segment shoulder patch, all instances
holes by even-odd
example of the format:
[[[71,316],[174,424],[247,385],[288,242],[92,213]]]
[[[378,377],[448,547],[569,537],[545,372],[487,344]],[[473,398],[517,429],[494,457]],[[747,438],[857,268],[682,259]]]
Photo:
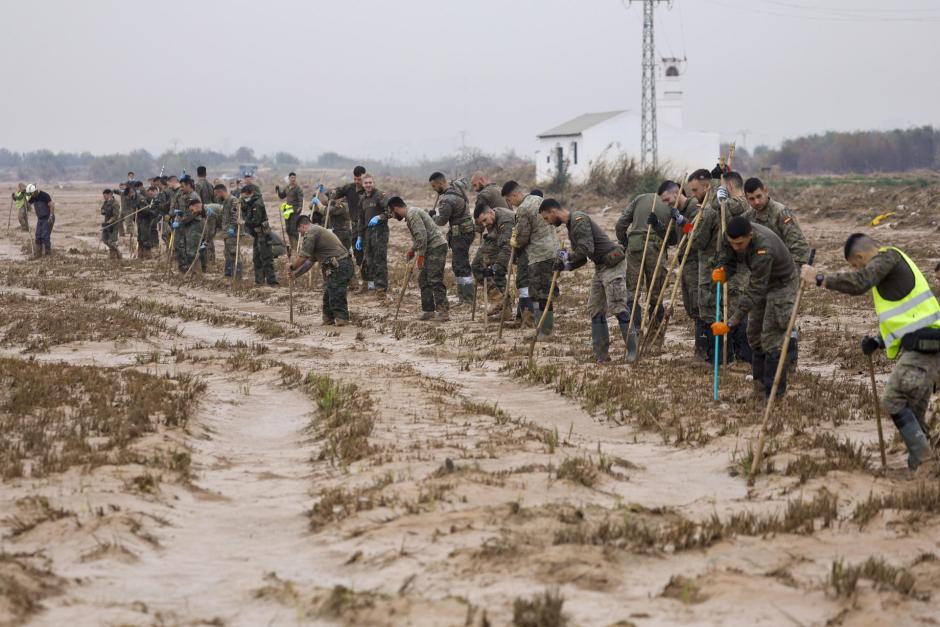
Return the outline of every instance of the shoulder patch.
[[[763,255],[767,253],[767,249],[765,248],[759,248],[755,251],[757,255]]]
[[[574,222],[579,222],[583,220],[584,218],[584,216],[579,216],[575,218],[574,217]]]
[[[792,217],[787,216],[787,217],[784,218],[783,223],[786,224],[790,223],[792,221]]]

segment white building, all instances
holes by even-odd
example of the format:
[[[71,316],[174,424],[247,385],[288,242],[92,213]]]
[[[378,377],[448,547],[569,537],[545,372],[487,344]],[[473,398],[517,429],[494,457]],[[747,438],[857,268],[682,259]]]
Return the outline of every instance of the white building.
[[[584,114],[539,134],[536,155],[536,177],[539,182],[551,181],[564,164],[573,182],[584,182],[593,164],[603,160],[616,159],[624,155],[639,160],[641,141],[641,115],[639,111],[619,110]],[[678,176],[683,172],[705,167],[712,168],[718,159],[720,150],[720,140],[718,132],[696,131],[683,128],[683,94],[681,84],[682,62],[677,59],[663,59],[657,82],[658,159],[661,166],[668,171],[675,170]]]

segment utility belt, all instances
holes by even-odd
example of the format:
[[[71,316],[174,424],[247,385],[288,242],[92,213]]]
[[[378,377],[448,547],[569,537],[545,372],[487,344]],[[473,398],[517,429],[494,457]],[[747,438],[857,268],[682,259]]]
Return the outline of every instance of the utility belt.
[[[940,329],[927,327],[904,335],[901,340],[901,348],[908,351],[914,351],[925,354],[933,354],[940,353]]]
[[[450,236],[474,234],[476,233],[475,227],[473,221],[468,216],[466,220],[459,223],[452,223],[449,230]]]
[[[332,257],[321,260],[321,268],[326,272],[332,269],[338,269],[342,261],[349,258],[349,254],[345,252],[345,254]]]
[[[612,249],[601,257],[599,263],[607,268],[611,268],[615,267],[625,260],[625,255],[623,247],[617,243]]]

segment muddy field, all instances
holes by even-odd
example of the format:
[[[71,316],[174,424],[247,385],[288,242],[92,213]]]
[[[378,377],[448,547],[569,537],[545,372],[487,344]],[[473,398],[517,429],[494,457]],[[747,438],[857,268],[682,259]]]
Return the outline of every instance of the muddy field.
[[[420,322],[416,287],[405,298],[400,325],[392,325],[389,306],[370,296],[351,295],[352,326],[320,327],[320,278],[296,286],[296,325],[288,322],[288,290],[231,285],[218,271],[184,281],[161,260],[136,260],[110,261],[98,238],[99,187],[79,184],[51,191],[58,204],[52,259],[30,260],[25,234],[3,231],[0,248],[0,625],[388,625],[937,624],[940,607],[940,483],[909,474],[904,449],[888,420],[888,469],[881,469],[867,368],[856,341],[876,328],[870,302],[811,290],[804,299],[800,369],[775,414],[764,473],[748,488],[753,442],[764,404],[751,400],[747,368],[732,366],[722,374],[720,402],[711,402],[711,369],[691,359],[690,324],[678,304],[662,353],[644,358],[637,367],[593,365],[585,304],[591,268],[563,275],[555,336],[537,347],[535,364],[525,360],[530,331],[509,328],[497,343],[496,326],[457,308],[446,325]],[[926,271],[938,261],[936,185],[873,185],[785,187],[823,268],[840,269],[844,235],[881,212],[905,210],[871,231],[883,241],[902,245]],[[390,259],[395,289],[405,275],[406,228],[394,221]],[[574,198],[612,231],[621,204]],[[430,195],[415,186],[407,196],[417,206],[430,207]],[[884,382],[889,364],[880,359],[878,379]]]

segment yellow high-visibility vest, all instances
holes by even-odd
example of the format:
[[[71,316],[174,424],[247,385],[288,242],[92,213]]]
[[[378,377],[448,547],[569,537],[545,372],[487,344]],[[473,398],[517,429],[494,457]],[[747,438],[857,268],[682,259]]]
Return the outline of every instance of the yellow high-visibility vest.
[[[934,296],[926,279],[914,262],[902,251],[895,247],[881,247],[880,252],[892,250],[900,254],[913,273],[915,280],[914,288],[900,300],[893,301],[885,299],[879,292],[876,286],[872,288],[875,310],[879,317],[880,332],[886,347],[887,356],[892,359],[896,357],[900,349],[901,339],[908,334],[927,327],[940,328],[940,304]]]
[[[294,211],[294,207],[287,203],[281,203],[280,209],[285,220],[289,219],[293,215]]]

